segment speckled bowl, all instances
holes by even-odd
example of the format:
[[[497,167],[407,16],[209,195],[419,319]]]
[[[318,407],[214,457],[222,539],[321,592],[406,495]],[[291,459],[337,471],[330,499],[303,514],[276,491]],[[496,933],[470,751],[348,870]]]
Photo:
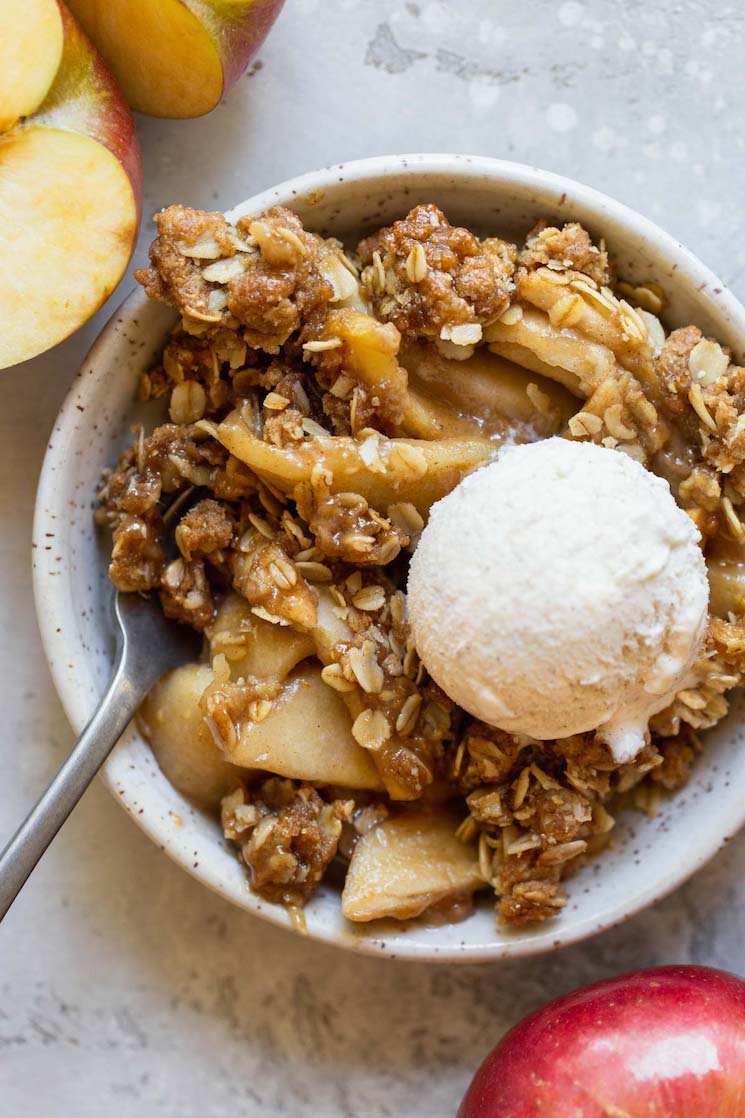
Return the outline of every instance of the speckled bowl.
[[[418,155],[369,159],[307,174],[268,190],[237,207],[232,217],[284,203],[297,211],[310,228],[344,237],[399,217],[417,202],[434,200],[453,221],[504,235],[524,235],[538,216],[578,219],[607,240],[625,278],[659,280],[669,296],[669,325],[695,322],[741,354],[745,345],[745,310],[706,267],[654,224],[609,198],[575,182],[525,166],[478,157]],[[97,538],[92,519],[93,496],[100,473],[129,440],[131,423],[145,416],[132,402],[138,375],[151,362],[172,323],[174,314],[137,291],[123,303],[94,345],[72,387],[52,433],[39,485],[34,530],[34,582],[39,624],[54,681],[72,726],[80,732],[104,689],[112,662],[111,589],[107,580],[107,540]],[[351,949],[385,956],[434,961],[492,960],[544,952],[584,938],[623,920],[673,889],[708,860],[745,820],[745,753],[737,710],[725,722],[707,738],[707,748],[687,789],[664,806],[654,820],[629,812],[617,826],[615,847],[591,863],[569,883],[570,902],[558,919],[519,933],[498,928],[486,899],[470,918],[459,924],[432,928],[419,923],[352,926],[341,917],[336,888],[324,885],[306,909],[308,934]],[[134,820],[180,865],[231,902],[284,927],[291,926],[285,911],[252,895],[234,852],[226,846],[216,822],[188,804],[164,778],[143,738],[130,726],[106,766],[102,778]]]

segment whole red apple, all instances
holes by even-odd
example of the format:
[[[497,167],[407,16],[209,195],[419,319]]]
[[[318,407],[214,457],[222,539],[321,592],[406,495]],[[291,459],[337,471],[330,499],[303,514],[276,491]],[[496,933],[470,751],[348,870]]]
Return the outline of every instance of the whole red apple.
[[[745,981],[721,971],[692,966],[671,966],[637,972],[599,983],[556,1000],[524,1019],[502,1039],[478,1070],[459,1109],[457,1118],[745,1118]]]

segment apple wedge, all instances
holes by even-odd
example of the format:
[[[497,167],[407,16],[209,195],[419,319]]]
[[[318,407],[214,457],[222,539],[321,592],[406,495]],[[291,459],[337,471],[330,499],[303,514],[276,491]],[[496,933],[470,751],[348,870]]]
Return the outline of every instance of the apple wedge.
[[[342,914],[351,921],[362,922],[384,918],[407,919],[416,917],[434,905],[464,901],[485,884],[480,875],[475,849],[459,841],[455,834],[459,821],[444,812],[408,810],[393,816],[369,831],[357,841],[348,871],[341,901]]]
[[[280,687],[291,670],[303,660],[315,652],[315,641],[309,633],[299,631],[289,626],[277,626],[255,615],[248,601],[239,594],[231,593],[224,598],[218,609],[210,631],[211,657],[221,653],[225,655],[229,663],[232,681],[252,676]]]
[[[132,108],[155,116],[181,118],[200,116],[212,110],[244,71],[260,47],[282,6],[283,0],[104,0],[69,0],[69,6],[110,67]]]
[[[191,663],[179,667],[165,675],[151,691],[140,709],[138,720],[163,773],[181,794],[207,810],[217,811],[222,797],[239,785],[242,770],[227,760],[214,741],[199,705],[199,700],[213,677],[210,665]]]
[[[31,0],[44,29],[44,49],[37,52],[24,33],[28,6],[11,0],[0,16],[0,33],[13,39],[15,64],[23,77],[10,115],[22,114],[14,126],[0,135],[0,229],[0,368],[5,368],[43,352],[72,333],[98,309],[122,278],[135,244],[140,215],[141,171],[139,151],[131,112],[97,53],[63,5],[55,0]],[[45,97],[45,90],[54,61],[55,18],[60,26],[61,47],[55,76]],[[19,43],[28,49],[25,66]]]
[[[304,666],[291,673],[264,719],[256,722],[246,720],[241,723],[235,748],[226,754],[232,764],[251,769],[259,769],[289,778],[309,781],[319,785],[333,785],[351,789],[382,790],[382,785],[370,753],[360,747],[352,735],[352,720],[340,695],[322,681],[320,666]]]
[[[315,436],[292,448],[278,448],[257,437],[240,411],[235,409],[219,425],[203,420],[200,425],[263,480],[294,500],[301,496],[303,485],[310,481],[313,468],[321,469],[331,478],[330,489],[333,493],[352,491],[363,496],[382,513],[394,502],[406,499],[427,515],[432,504],[451,491],[466,475],[496,457],[498,445],[484,437],[454,437],[435,440],[390,439],[373,435],[362,441],[346,436]]]

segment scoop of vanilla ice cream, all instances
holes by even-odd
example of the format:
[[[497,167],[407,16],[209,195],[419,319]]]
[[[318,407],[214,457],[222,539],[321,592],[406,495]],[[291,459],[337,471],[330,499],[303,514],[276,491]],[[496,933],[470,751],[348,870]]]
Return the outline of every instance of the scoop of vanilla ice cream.
[[[649,717],[667,705],[689,672],[702,642],[708,603],[707,573],[694,523],[676,503],[666,483],[623,452],[556,438],[504,449],[497,460],[464,479],[449,495],[435,504],[411,562],[407,603],[417,649],[430,674],[451,698],[477,718],[507,731],[547,741],[598,728],[619,764],[631,760],[643,746]]]

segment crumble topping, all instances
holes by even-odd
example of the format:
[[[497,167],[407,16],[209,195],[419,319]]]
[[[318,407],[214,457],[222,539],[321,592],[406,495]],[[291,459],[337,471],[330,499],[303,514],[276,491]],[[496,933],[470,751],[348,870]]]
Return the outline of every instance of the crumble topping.
[[[363,266],[362,282],[371,299],[375,314],[384,321],[391,321],[403,335],[437,338],[459,345],[473,345],[481,340],[483,324],[495,318],[508,307],[517,256],[516,246],[495,237],[480,240],[469,230],[451,225],[437,205],[427,204],[415,207],[405,218],[363,240],[357,249]]]
[[[590,278],[600,287],[611,285],[614,277],[604,242],[595,245],[587,231],[577,222],[566,223],[561,229],[549,225],[544,221],[535,226],[528,235],[525,246],[519,256],[519,264],[528,271],[543,266],[563,271],[568,269],[583,273]]]
[[[166,616],[202,631],[210,622],[214,612],[214,601],[206,573],[204,564],[201,560],[189,561],[179,558],[168,564],[162,574],[160,596],[161,606]]]
[[[183,206],[170,206],[155,216],[158,235],[150,250],[151,267],[134,273],[150,297],[169,304],[181,313],[186,331],[200,336],[221,327],[220,342],[238,350],[244,344],[269,353],[277,353],[286,340],[303,325],[306,329],[323,317],[326,305],[334,296],[333,286],[318,269],[322,239],[305,231],[296,215],[282,207],[275,207],[254,220],[242,217],[232,228],[220,213],[201,213]]]
[[[311,514],[308,526],[320,554],[325,558],[342,561],[362,567],[384,565],[395,559],[403,548],[408,546],[410,538],[401,527],[372,509],[365,498],[356,493],[339,493],[319,501]],[[414,516],[418,518],[418,514],[413,510]]]
[[[350,800],[323,801],[312,785],[271,777],[254,790],[241,787],[222,801],[222,825],[227,838],[239,844],[241,853],[249,872],[253,888],[268,900],[293,905],[301,905],[319,883],[326,868],[336,853],[344,822],[351,819],[355,803]]]
[[[189,562],[193,559],[202,558],[224,550],[231,544],[234,532],[234,522],[227,507],[214,499],[204,499],[191,508],[181,519],[175,531],[176,543],[185,561]]]

